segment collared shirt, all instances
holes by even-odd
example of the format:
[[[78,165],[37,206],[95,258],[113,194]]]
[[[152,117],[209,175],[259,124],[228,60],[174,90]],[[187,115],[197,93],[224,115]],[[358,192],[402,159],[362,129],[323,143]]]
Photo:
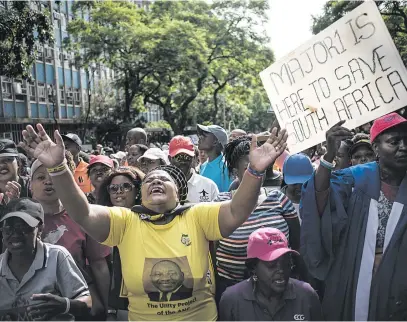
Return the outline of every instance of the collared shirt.
[[[71,299],[75,299],[89,294],[88,287],[84,278],[69,252],[65,248],[37,241],[36,255],[31,266],[20,282],[15,278],[8,265],[8,259],[9,253],[7,249],[0,257],[0,317],[7,314],[18,320],[23,320],[26,315],[26,310],[30,305],[39,304],[39,301],[33,301],[29,298],[34,294],[49,293]]]
[[[205,163],[201,165],[200,172],[201,175],[214,181],[218,188],[220,192],[227,192],[232,182],[232,180],[229,175],[228,169],[227,169],[223,155],[221,154],[215,159],[210,162],[206,161]]]
[[[210,179],[204,177],[198,174],[193,173],[191,177],[188,181],[188,192],[187,201],[191,203],[210,202],[214,200],[218,196],[219,192],[217,185]]]
[[[88,168],[88,163],[84,162],[81,158],[80,161],[74,172],[74,177],[76,182],[80,188],[84,193],[88,193],[92,191],[93,191],[93,187],[87,173]]]
[[[272,316],[269,311],[260,304],[258,302],[253,291],[254,288],[252,279],[245,280],[237,284],[226,289],[220,301],[220,320],[223,321],[312,321],[319,321],[323,320],[321,305],[317,294],[313,288],[307,283],[290,278],[286,289],[282,297],[281,303]]]

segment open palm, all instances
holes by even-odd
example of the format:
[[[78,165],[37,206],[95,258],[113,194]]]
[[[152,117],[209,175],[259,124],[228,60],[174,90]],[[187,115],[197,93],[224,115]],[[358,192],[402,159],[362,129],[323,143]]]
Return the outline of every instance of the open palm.
[[[38,134],[35,130],[31,125],[28,125],[26,129],[22,133],[24,140],[20,145],[24,150],[35,158],[39,159],[43,163],[45,167],[50,168],[55,167],[63,163],[65,159],[65,149],[63,141],[61,136],[57,130],[56,130],[54,135],[56,144],[53,142],[47,134],[41,124],[37,124],[37,128]]]
[[[288,135],[285,129],[281,130],[277,137],[277,128],[274,128],[271,133],[267,141],[261,146],[257,148],[257,137],[253,136],[249,158],[250,162],[250,167],[257,171],[262,172],[266,170],[269,166],[273,164],[278,157],[284,152],[287,146],[287,141]]]

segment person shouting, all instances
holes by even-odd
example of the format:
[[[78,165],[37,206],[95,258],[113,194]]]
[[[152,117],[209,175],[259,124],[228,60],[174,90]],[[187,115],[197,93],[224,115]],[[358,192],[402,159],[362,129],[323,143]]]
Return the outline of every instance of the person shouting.
[[[39,123],[36,132],[30,124],[23,132],[24,143],[20,145],[40,160],[52,175],[53,183],[58,195],[71,217],[94,238],[106,245],[118,247],[120,252],[124,286],[122,296],[127,296],[129,300],[129,320],[138,320],[217,320],[217,313],[214,295],[211,291],[213,272],[209,264],[209,242],[226,237],[246,221],[256,204],[265,171],[286,148],[287,133],[284,129],[276,136],[277,129],[273,129],[267,143],[257,148],[256,136],[253,136],[250,155],[250,163],[237,191],[231,201],[220,203],[202,203],[192,206],[182,204],[186,194],[169,173],[159,168],[150,172],[144,177],[141,188],[141,205],[136,212],[124,208],[89,205],[85,196],[76,184],[72,175],[65,165],[64,152],[65,148],[59,132],[55,131],[55,143],[50,139]],[[152,281],[151,271],[152,267],[163,260],[177,264],[185,277],[180,287],[192,288],[191,296],[186,299],[171,301],[171,305],[162,306],[157,302],[151,301],[147,294],[159,290]],[[168,265],[160,278],[163,284],[168,284],[174,273]],[[163,299],[171,299],[169,292],[164,290]],[[179,309],[163,310],[162,307]],[[134,253],[137,245],[137,257]]]
[[[326,285],[322,305],[326,320],[406,320],[407,314],[407,264],[407,178],[407,120],[396,113],[391,113],[376,120],[371,128],[370,137],[378,161],[362,164],[339,171],[332,171],[335,167],[334,161],[337,149],[343,140],[351,138],[353,134],[343,126],[343,120],[327,132],[327,152],[321,160],[320,167],[303,188],[301,214],[302,221],[301,238],[301,253],[311,274]]]

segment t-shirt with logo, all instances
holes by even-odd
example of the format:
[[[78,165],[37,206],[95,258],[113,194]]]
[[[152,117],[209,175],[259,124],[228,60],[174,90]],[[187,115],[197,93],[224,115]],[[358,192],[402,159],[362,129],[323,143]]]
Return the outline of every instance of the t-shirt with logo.
[[[75,170],[74,175],[75,180],[78,185],[80,188],[84,193],[88,193],[94,190],[94,189],[89,178],[87,173],[88,167],[88,163],[85,162],[81,159],[78,165]]]
[[[210,179],[204,177],[198,174],[193,173],[191,177],[188,181],[188,190],[187,201],[191,203],[210,202],[214,200],[218,196],[219,192],[217,185]]]
[[[129,209],[114,207],[109,208],[110,214],[110,232],[107,240],[102,244],[118,247],[121,258],[123,281],[121,296],[129,298],[129,320],[174,320],[215,321],[217,317],[217,312],[214,296],[214,271],[209,259],[209,241],[219,240],[221,237],[218,219],[221,203],[201,203],[190,208],[183,213],[175,217],[170,223],[163,225],[156,225],[151,222],[143,220]]]
[[[64,247],[69,251],[88,283],[92,280],[91,274],[87,268],[87,260],[98,260],[106,257],[110,255],[111,251],[110,247],[105,246],[100,244],[85,233],[78,224],[71,219],[65,211],[54,215],[46,215],[45,218],[44,229],[42,235],[42,240],[47,243],[55,245],[59,245]]]

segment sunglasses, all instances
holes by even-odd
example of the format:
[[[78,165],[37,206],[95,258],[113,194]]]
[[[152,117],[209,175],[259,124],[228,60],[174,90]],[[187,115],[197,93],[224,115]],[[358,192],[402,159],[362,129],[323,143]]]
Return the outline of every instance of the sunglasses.
[[[129,192],[133,190],[134,187],[135,189],[135,185],[126,182],[126,183],[117,184],[113,184],[109,185],[107,189],[110,194],[112,193],[116,193],[119,191],[125,192]]]
[[[185,154],[179,154],[173,157],[174,161],[179,162],[177,163],[191,162],[193,158],[193,157],[190,156]]]
[[[36,227],[31,227],[27,225],[23,225],[25,226],[5,226],[1,228],[0,229],[1,232],[6,235],[10,235],[14,233],[16,233],[20,235],[26,235],[32,233]]]

